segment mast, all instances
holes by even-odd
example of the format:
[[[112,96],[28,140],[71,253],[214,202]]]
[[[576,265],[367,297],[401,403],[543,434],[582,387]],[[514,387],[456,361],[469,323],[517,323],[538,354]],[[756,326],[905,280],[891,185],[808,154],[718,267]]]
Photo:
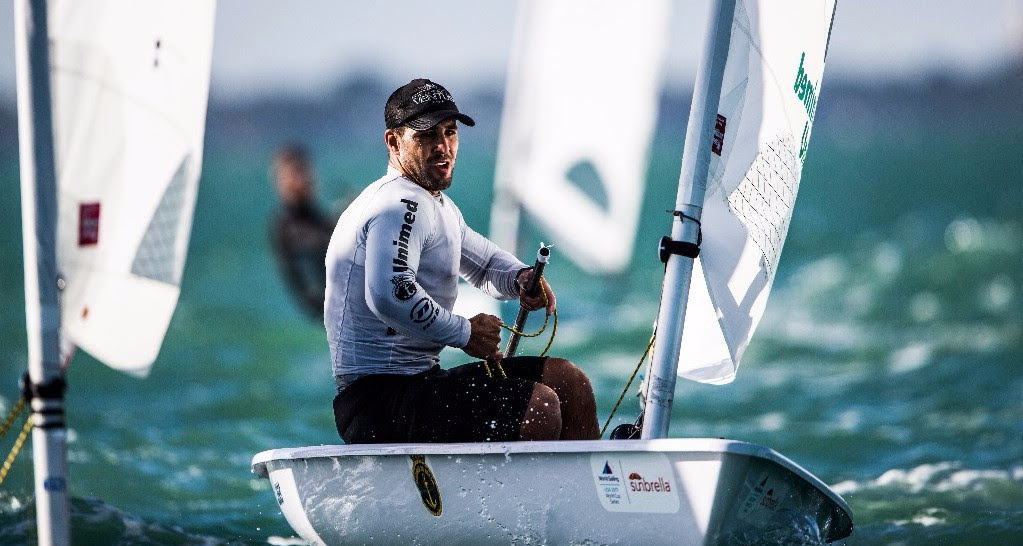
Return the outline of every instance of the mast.
[[[718,0],[713,9],[703,57],[695,83],[693,99],[685,138],[679,184],[672,224],[671,241],[666,247],[673,249],[668,253],[657,322],[657,329],[648,387],[642,438],[667,438],[679,360],[679,352],[691,279],[700,237],[700,225],[709,166],[712,140],[730,39],[736,0]]]
[[[70,518],[66,456],[66,430],[64,420],[64,382],[60,362],[58,280],[56,253],[57,190],[53,141],[47,16],[45,0],[17,0],[15,4],[15,20],[22,208],[28,354],[28,376],[25,391],[32,408],[36,506],[39,544],[70,544]]]

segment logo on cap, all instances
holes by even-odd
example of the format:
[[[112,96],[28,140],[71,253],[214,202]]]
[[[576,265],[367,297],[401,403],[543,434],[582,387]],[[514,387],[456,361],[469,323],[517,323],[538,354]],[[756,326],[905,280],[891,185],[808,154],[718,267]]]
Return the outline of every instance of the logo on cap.
[[[430,103],[453,102],[452,96],[444,88],[432,83],[428,83],[411,96],[411,100],[413,104],[420,105],[428,102]]]

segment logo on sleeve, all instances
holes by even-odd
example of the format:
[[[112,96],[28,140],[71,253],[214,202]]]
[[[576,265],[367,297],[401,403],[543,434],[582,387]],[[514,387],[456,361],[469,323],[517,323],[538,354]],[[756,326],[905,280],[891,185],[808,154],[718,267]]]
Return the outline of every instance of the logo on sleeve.
[[[417,324],[423,324],[422,329],[426,329],[433,324],[439,314],[439,310],[435,302],[426,295],[417,301],[409,313],[410,319]]]
[[[417,286],[412,278],[408,276],[396,275],[390,279],[394,286],[393,294],[396,299],[402,301],[406,301],[412,298],[417,291]]]
[[[396,248],[396,256],[392,261],[393,265],[392,270],[397,273],[405,272],[409,270],[407,262],[408,258],[408,246],[413,224],[416,218],[415,213],[418,208],[418,202],[406,199],[400,201],[406,205],[406,211],[403,218],[404,222],[401,227],[397,239],[391,242]]]

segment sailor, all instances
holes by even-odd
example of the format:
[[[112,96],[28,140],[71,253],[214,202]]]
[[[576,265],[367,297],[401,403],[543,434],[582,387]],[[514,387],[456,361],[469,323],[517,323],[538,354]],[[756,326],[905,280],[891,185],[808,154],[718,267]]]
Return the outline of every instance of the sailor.
[[[459,144],[459,122],[470,127],[476,123],[458,109],[447,89],[427,79],[415,79],[394,91],[386,101],[384,141],[388,151],[388,171],[364,190],[341,216],[331,238],[326,261],[327,274],[325,324],[337,390],[333,405],[337,430],[346,443],[439,442],[594,439],[599,435],[592,387],[582,370],[567,359],[523,356],[502,359],[499,349],[501,320],[483,313],[467,318],[452,313],[459,275],[497,300],[519,298],[524,305],[551,313],[557,304],[549,284],[543,282],[543,292],[530,296],[523,294],[533,270],[466,225],[460,210],[444,191],[450,186]],[[458,347],[479,361],[442,370],[438,354],[446,346]]]
[[[312,319],[322,320],[326,279],[324,263],[327,248],[336,218],[330,218],[319,209],[314,201],[315,179],[308,153],[304,147],[294,144],[282,145],[274,154],[271,164],[271,175],[280,202],[273,218],[270,231],[270,239],[279,269],[296,303],[303,312]]]

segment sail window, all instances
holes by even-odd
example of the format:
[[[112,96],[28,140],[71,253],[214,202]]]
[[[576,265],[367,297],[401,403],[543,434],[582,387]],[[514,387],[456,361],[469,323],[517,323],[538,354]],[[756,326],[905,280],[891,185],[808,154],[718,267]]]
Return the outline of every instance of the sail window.
[[[190,155],[185,155],[164,192],[138,248],[131,269],[133,274],[178,286],[180,282],[181,268],[175,259],[180,225],[184,211]]]

